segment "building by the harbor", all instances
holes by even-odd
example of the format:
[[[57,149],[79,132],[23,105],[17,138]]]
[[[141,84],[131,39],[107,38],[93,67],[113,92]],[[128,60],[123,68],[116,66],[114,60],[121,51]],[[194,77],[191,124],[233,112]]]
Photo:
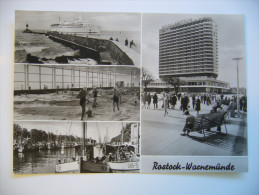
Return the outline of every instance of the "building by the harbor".
[[[170,24],[162,27],[159,31],[159,76],[162,81],[165,76],[179,77],[181,81],[181,90],[187,92],[206,92],[204,93],[213,92],[222,93],[229,90],[229,83],[217,80],[218,72],[218,41],[217,26],[211,18],[206,17],[201,19],[193,20],[192,19],[178,22],[174,24]],[[161,81],[150,83],[149,88],[157,86],[163,87],[163,85]]]

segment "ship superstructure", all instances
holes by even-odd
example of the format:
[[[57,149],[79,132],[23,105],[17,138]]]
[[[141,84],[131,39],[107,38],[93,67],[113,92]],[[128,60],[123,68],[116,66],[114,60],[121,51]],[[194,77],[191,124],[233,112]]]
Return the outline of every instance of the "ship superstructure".
[[[59,23],[53,24],[50,27],[50,31],[53,32],[57,32],[67,34],[85,35],[89,35],[94,34],[92,35],[99,34],[100,32],[100,27],[97,26],[93,24],[89,21],[83,21],[81,16],[77,19],[72,22],[65,21],[61,22],[59,18]]]

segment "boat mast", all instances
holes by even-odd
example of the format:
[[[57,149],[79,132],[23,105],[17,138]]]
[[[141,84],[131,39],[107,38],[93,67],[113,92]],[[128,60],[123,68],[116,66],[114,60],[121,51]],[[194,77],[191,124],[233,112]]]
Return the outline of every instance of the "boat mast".
[[[121,138],[121,142],[123,145],[123,141],[124,137],[123,138],[124,134],[124,130],[123,121],[122,124],[122,129]]]
[[[85,156],[85,140],[87,128],[87,123],[85,122],[82,123],[83,127],[82,130],[84,131],[82,133],[83,137],[83,141],[82,146],[83,144],[83,151],[82,149],[83,153],[82,151],[82,156]]]

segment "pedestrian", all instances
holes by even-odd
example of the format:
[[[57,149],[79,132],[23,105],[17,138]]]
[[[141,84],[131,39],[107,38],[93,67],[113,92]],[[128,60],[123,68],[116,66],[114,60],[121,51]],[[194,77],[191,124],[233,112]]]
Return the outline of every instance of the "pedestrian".
[[[77,96],[77,98],[80,98],[80,105],[82,109],[81,120],[83,120],[86,113],[86,101],[90,101],[86,99],[87,93],[87,89],[85,86],[79,93]],[[90,107],[89,106],[89,111],[91,111]]]
[[[198,96],[195,103],[195,109],[197,112],[198,115],[199,113],[199,112],[201,109],[201,101],[199,97],[200,96]]]
[[[194,93],[192,96],[192,102],[193,110],[195,107],[195,98],[196,100]]]
[[[167,111],[169,103],[169,96],[166,92],[164,95],[163,103],[165,112],[164,115],[164,116],[168,115],[168,111]]]
[[[125,46],[128,46],[128,39],[126,38],[125,42]]]
[[[181,102],[183,113],[187,110],[188,110],[188,106],[189,100],[188,102],[188,97],[184,94],[182,98]]]
[[[115,86],[113,93],[113,110],[115,113],[115,107],[116,105],[118,112],[120,110],[119,107],[119,93],[117,89],[116,88]]]
[[[130,43],[130,49],[132,45],[136,46],[134,42],[133,43],[133,39]]]
[[[154,110],[155,109],[158,107],[158,98],[156,92],[153,97]]]
[[[174,94],[172,98],[172,108],[175,109],[175,106],[177,102],[177,98],[175,94]]]
[[[204,99],[203,97],[204,102],[202,103],[206,104],[207,98],[206,94],[204,94]]]
[[[151,97],[150,93],[148,93],[147,97],[148,107],[146,108],[150,109]]]

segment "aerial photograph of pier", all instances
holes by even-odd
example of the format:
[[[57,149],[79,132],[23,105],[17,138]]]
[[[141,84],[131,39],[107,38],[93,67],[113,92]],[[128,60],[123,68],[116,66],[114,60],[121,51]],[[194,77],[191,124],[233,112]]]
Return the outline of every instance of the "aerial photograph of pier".
[[[140,138],[139,134],[140,124],[136,122],[54,122],[24,121],[14,122],[13,141],[13,171],[15,174],[64,173],[139,173],[140,169]]]
[[[73,12],[58,12],[36,11],[16,11],[15,20],[15,63],[59,64],[74,64],[97,65],[129,65],[140,66],[141,34],[141,17],[140,13],[95,13]]]

